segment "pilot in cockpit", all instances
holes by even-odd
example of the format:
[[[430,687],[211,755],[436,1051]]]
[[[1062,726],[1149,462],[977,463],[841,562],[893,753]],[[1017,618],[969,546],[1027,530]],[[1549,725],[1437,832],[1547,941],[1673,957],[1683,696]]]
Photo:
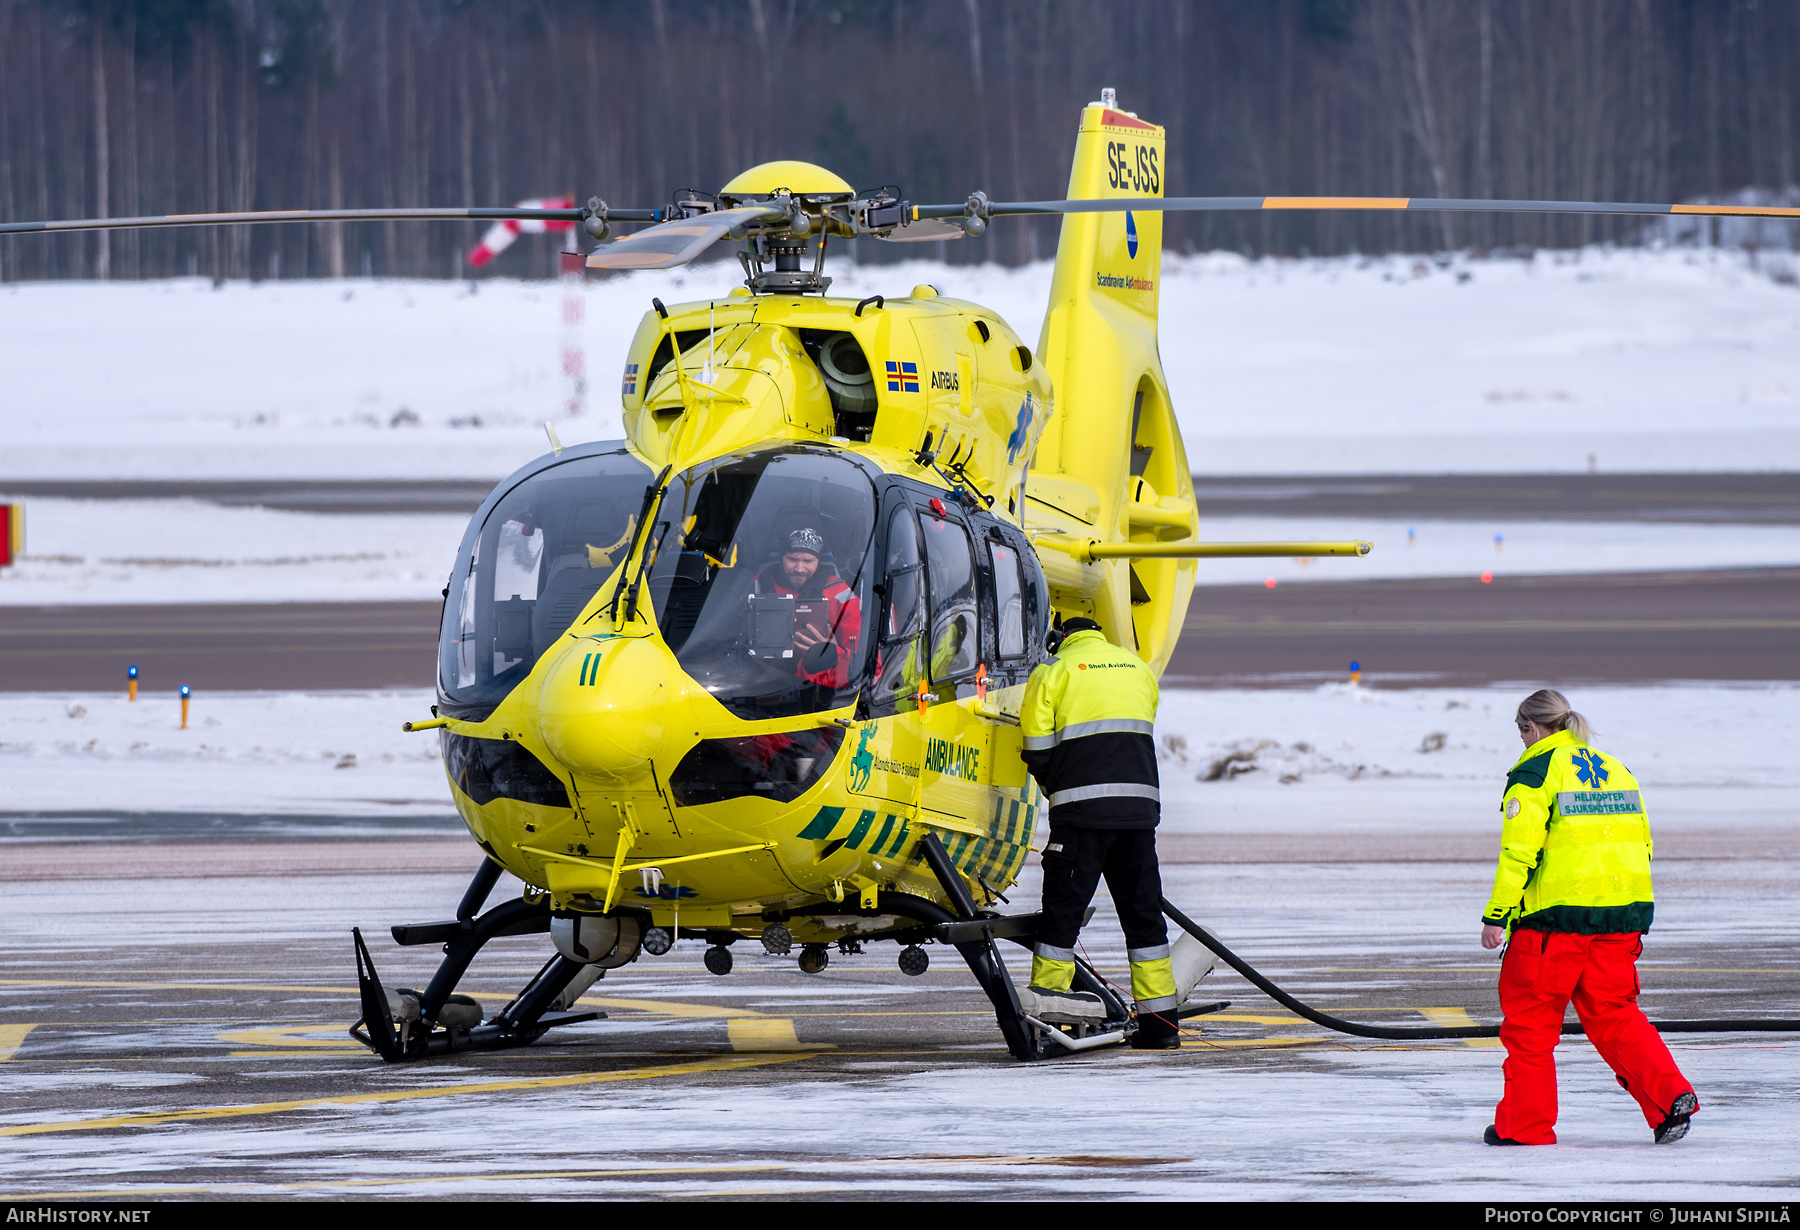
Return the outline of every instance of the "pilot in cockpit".
[[[782,555],[756,575],[753,592],[756,596],[790,599],[795,603],[793,631],[794,670],[809,681],[836,689],[846,685],[851,664],[855,661],[861,626],[860,599],[832,568],[825,538],[816,528],[804,526],[792,530],[778,544]]]

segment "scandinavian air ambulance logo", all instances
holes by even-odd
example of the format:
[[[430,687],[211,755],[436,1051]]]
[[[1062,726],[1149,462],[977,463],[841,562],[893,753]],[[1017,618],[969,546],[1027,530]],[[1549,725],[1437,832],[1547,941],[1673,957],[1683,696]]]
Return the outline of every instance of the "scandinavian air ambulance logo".
[[[920,391],[918,367],[915,362],[890,360],[885,363],[888,391],[916,393]]]
[[[851,760],[850,789],[857,792],[866,790],[870,782],[874,761],[869,745],[876,732],[876,728],[871,725],[862,728],[859,732],[859,744]]]
[[[1139,249],[1139,237],[1133,212],[1127,211],[1125,217],[1125,224],[1126,244],[1129,257],[1135,259]]]
[[[1602,785],[1609,779],[1609,771],[1603,758],[1596,752],[1584,748],[1578,750],[1572,755],[1571,760],[1575,767],[1577,776],[1583,785],[1594,789]]]
[[[1030,429],[1034,416],[1034,406],[1032,394],[1028,392],[1019,409],[1014,428],[1007,442],[1007,458],[1009,466],[1013,463],[1028,442]]]

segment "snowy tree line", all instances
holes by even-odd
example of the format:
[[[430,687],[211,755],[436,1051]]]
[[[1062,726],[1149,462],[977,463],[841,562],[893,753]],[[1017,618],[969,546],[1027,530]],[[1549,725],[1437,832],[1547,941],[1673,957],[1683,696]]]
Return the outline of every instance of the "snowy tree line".
[[[1679,200],[1795,185],[1800,144],[1800,4],[1777,0],[686,0],[0,0],[0,217],[8,220],[302,207],[492,204],[562,192],[641,208],[686,187],[715,189],[740,168],[778,156],[823,161],[859,187],[894,182],[913,200],[954,201],[978,187],[997,199],[1039,199],[1064,193],[1077,108],[1113,85],[1124,107],[1169,127],[1168,193],[1410,195]],[[474,224],[310,224],[0,240],[0,277],[464,275],[461,257],[480,232]],[[1313,254],[1641,239],[1643,225],[1623,220],[1327,215],[1171,215],[1172,246]],[[948,259],[1022,262],[1053,250],[1055,222],[1004,221],[983,241],[946,245]],[[552,244],[521,244],[489,269],[514,276],[549,273]],[[859,244],[864,261],[899,255],[881,245]]]

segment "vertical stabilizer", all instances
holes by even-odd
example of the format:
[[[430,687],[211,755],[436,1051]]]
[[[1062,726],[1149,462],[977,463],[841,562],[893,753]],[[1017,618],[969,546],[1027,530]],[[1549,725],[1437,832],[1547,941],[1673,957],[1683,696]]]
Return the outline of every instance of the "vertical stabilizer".
[[[1054,384],[1056,410],[1037,448],[1028,489],[1027,518],[1032,528],[1107,542],[1174,542],[1198,537],[1192,483],[1159,357],[1157,332],[1162,252],[1162,213],[1123,211],[1065,214],[1039,353]],[[1082,564],[1042,552],[1058,611],[1097,618],[1112,641],[1134,650],[1160,672],[1172,652],[1191,594],[1196,564],[1193,560],[1123,561]],[[1083,110],[1067,195],[1070,200],[1162,196],[1164,182],[1165,130],[1101,102]]]

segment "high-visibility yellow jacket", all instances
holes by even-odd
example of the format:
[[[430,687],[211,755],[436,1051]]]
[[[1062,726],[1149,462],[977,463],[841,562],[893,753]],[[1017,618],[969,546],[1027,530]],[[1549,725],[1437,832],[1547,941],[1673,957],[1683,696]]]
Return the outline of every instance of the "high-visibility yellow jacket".
[[[1563,730],[1529,746],[1509,773],[1502,803],[1502,847],[1492,895],[1483,913],[1484,924],[1534,930],[1588,934],[1630,933],[1648,931],[1654,914],[1650,867],[1653,845],[1637,781],[1620,761],[1579,743],[1573,732]]]
[[[1035,668],[1028,681],[1020,715],[1024,760],[1048,799],[1051,826],[1066,825],[1102,828],[1152,828],[1161,815],[1153,728],[1160,693],[1153,671],[1132,652],[1111,644],[1100,631],[1082,630],[1068,636],[1051,662]]]

